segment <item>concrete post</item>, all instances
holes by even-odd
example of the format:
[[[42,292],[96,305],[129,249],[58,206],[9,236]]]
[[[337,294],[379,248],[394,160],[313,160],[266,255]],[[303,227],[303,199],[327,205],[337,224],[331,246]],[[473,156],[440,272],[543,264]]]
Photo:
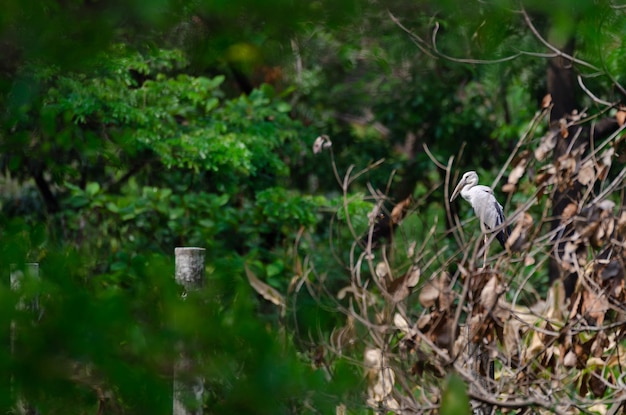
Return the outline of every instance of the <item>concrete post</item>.
[[[193,363],[189,357],[185,354],[185,344],[180,344],[178,348],[179,356],[174,365],[173,396],[173,415],[202,415],[202,410],[204,386],[203,378],[195,377],[190,381],[188,376],[184,376],[190,372],[193,367]],[[175,276],[176,282],[185,288],[184,298],[187,292],[201,288],[204,284],[205,256],[205,249],[193,247],[177,247],[175,250]]]

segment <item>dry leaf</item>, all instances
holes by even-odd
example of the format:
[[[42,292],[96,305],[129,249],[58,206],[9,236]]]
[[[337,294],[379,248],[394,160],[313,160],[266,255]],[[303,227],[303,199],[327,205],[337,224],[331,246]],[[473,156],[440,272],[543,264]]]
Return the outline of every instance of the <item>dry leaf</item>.
[[[428,281],[422,288],[420,292],[418,300],[422,306],[428,308],[434,305],[439,296],[440,290],[438,286],[438,281]]]
[[[567,123],[565,119],[560,119],[559,122],[560,133],[563,138],[567,138],[569,136],[569,132],[567,127]]]
[[[608,412],[608,408],[607,404],[597,403],[595,404],[590,406],[585,410],[589,413],[600,415],[606,415]],[[621,405],[621,403],[615,403],[612,405]],[[617,414],[617,412],[612,412],[612,414]],[[603,396],[601,395],[596,395],[599,396]]]
[[[372,349],[373,348],[369,348],[365,350],[364,359],[364,364],[366,368],[371,369],[376,369],[380,367],[382,362],[382,353],[380,349],[376,348]]]
[[[617,222],[618,232],[622,237],[626,237],[626,210],[625,210],[621,212]]]
[[[360,300],[365,299],[368,305],[372,303],[375,299],[374,295],[366,289],[361,287],[357,287],[356,285],[350,285],[341,289],[337,294],[337,299],[342,300],[349,294]]]
[[[575,157],[570,153],[566,153],[558,158],[557,163],[558,171],[562,177],[569,177],[576,170],[577,162]]]
[[[452,319],[448,318],[441,318],[436,320],[436,324],[433,328],[430,334],[430,337],[435,344],[439,347],[443,349],[447,349],[454,341],[455,337],[450,336],[456,336],[452,329]]]
[[[366,349],[364,359],[365,367],[369,369],[367,370],[368,386],[368,401],[371,400],[376,403],[382,402],[393,390],[395,379],[395,374],[391,368],[386,363],[382,351],[379,349]]]
[[[493,314],[498,320],[502,321],[506,321],[510,318],[511,314],[511,304],[507,302],[505,298],[502,296],[503,292],[502,287],[499,288],[498,297],[496,303],[494,307]]]
[[[521,249],[528,238],[528,234],[533,224],[533,220],[531,215],[525,212],[517,221],[515,226],[509,237],[505,243],[506,248],[512,251],[517,251],[521,250]]]
[[[412,258],[413,257],[415,253],[415,249],[417,245],[417,243],[416,241],[412,241],[409,245],[407,249],[407,256],[408,258]]]
[[[416,286],[419,281],[421,275],[421,271],[419,267],[415,266],[413,266],[409,273],[407,279],[406,286],[411,288],[415,286]]]
[[[419,329],[422,330],[431,322],[432,318],[432,314],[427,314],[420,316],[416,324]]]
[[[439,298],[438,298],[440,310],[448,310],[452,304],[454,300],[454,294],[450,288],[450,276],[448,272],[441,272],[439,280]]]
[[[573,203],[569,203],[563,210],[561,217],[561,223],[564,223],[571,218],[577,214],[578,208],[577,204]]]
[[[507,183],[502,186],[502,192],[505,193],[512,193],[516,191],[517,186],[513,184],[509,183]]]
[[[547,154],[553,150],[556,145],[557,141],[557,137],[558,131],[552,130],[545,135],[541,138],[540,145],[535,149],[534,154],[535,158],[539,161],[541,161],[545,158]]]
[[[564,321],[565,299],[565,290],[562,281],[556,280],[553,284],[549,289],[546,301],[547,308],[544,312],[546,319],[550,321]]]
[[[518,354],[521,344],[521,338],[519,332],[521,328],[522,322],[516,319],[509,319],[504,322],[503,333],[503,341],[504,347],[508,357],[516,356]]]
[[[404,334],[411,335],[412,333],[412,329],[408,322],[403,316],[398,313],[395,313],[394,318],[394,323],[395,327],[404,333]]]
[[[563,360],[563,365],[570,368],[576,366],[577,362],[577,357],[575,353],[571,350],[565,355],[565,356]]]
[[[534,265],[536,261],[532,255],[527,255],[524,259],[524,264],[525,266],[529,266]]]
[[[594,340],[590,350],[591,355],[599,360],[599,365],[604,367],[605,363],[602,359],[602,356],[605,349],[609,343],[608,337],[604,331],[599,331],[596,335],[595,340]],[[588,366],[590,364],[588,360]]]
[[[592,356],[587,359],[586,364],[587,368],[598,367],[603,367],[607,364],[606,363],[602,358],[596,356]]]
[[[603,378],[602,373],[602,369],[599,368],[594,371],[594,374],[589,377],[589,388],[595,397],[598,398],[604,396],[605,392],[607,388],[607,384]],[[603,413],[602,411],[597,413]]]
[[[544,342],[542,341],[540,333],[536,331],[533,331],[531,341],[528,347],[524,350],[523,357],[523,361],[527,362],[530,360],[535,360],[538,354],[544,350],[545,346]]]
[[[349,293],[353,293],[354,291],[352,287],[353,286],[347,286],[343,288],[337,293],[337,297],[339,300],[343,300],[346,296]]]
[[[601,153],[600,160],[600,164],[611,167],[612,162],[612,158],[614,157],[615,153],[615,148],[611,147]]]
[[[621,110],[616,113],[615,117],[619,126],[623,126],[626,120],[626,111],[622,110]]]
[[[380,280],[384,280],[388,275],[389,277],[389,268],[385,262],[381,262],[376,265],[375,273]]]
[[[514,168],[509,175],[508,182],[511,184],[517,184],[519,180],[523,175],[525,172],[525,162],[524,165],[519,165]]]
[[[603,246],[608,240],[611,236],[615,228],[615,223],[614,218],[610,217],[602,220],[599,225],[596,231],[591,240],[593,246],[598,248]]]
[[[492,310],[495,305],[497,298],[497,277],[495,274],[487,283],[483,289],[480,296],[481,303],[483,307],[487,310]]]
[[[394,224],[399,224],[403,218],[409,207],[411,202],[411,198],[409,197],[395,205],[391,213],[391,219]]]
[[[605,180],[608,174],[608,172],[611,166],[613,157],[615,153],[615,149],[611,147],[602,153],[599,159],[599,163],[597,167],[597,176],[598,180]]]
[[[579,183],[581,183],[584,187],[590,184],[594,181],[595,177],[595,170],[594,165],[592,160],[589,160],[582,165],[579,171],[577,179]]]
[[[328,135],[320,135],[322,136],[318,136],[314,142],[313,147],[313,154],[317,154],[321,153],[324,149],[329,149],[332,145],[332,143]]]
[[[284,297],[275,289],[257,278],[252,271],[248,267],[245,263],[244,267],[248,280],[250,284],[255,290],[259,294],[265,299],[279,306],[284,307],[285,303]]]
[[[579,121],[585,117],[586,117],[587,114],[584,112],[579,113],[577,109],[574,109],[568,117],[568,119],[572,120],[573,121]]]
[[[550,93],[549,93],[545,95],[542,100],[541,107],[542,109],[546,109],[550,107],[552,104],[552,97]]]
[[[582,315],[586,315],[594,319],[597,325],[602,325],[604,320],[605,314],[609,309],[609,304],[607,299],[605,295],[597,295],[593,292],[588,290],[584,290],[582,294],[581,313]]]
[[[548,164],[541,168],[539,173],[535,177],[535,183],[538,187],[543,184],[552,184],[554,181],[554,177],[557,171],[555,166],[552,164]]]
[[[513,184],[517,184],[525,172],[528,162],[528,156],[529,154],[527,150],[519,156],[515,166],[510,173],[508,179],[508,183]]]
[[[614,209],[616,205],[614,201],[607,199],[605,199],[596,204],[596,205],[599,209],[603,211],[612,212]]]
[[[394,280],[389,284],[388,289],[389,293],[393,294],[393,301],[397,303],[405,299],[410,293],[410,288],[414,287],[419,281],[421,271],[418,266],[413,266],[407,273],[401,277]]]

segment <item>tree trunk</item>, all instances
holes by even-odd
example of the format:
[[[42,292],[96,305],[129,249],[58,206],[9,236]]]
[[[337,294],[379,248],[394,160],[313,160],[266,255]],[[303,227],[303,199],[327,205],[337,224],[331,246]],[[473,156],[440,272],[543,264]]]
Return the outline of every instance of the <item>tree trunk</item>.
[[[548,60],[547,77],[547,88],[552,97],[553,106],[550,116],[550,129],[560,129],[561,120],[569,116],[576,107],[574,88],[575,83],[572,62],[564,58],[558,56]],[[580,198],[580,184],[574,180],[574,185],[564,189],[556,189],[552,203],[552,221],[551,226],[553,230],[559,226],[564,209],[570,203],[576,203]],[[576,149],[583,144],[583,134],[576,134],[577,127],[569,127],[567,137],[563,137],[563,134],[559,134],[557,144],[554,150],[553,159],[554,165],[558,167],[559,159],[569,151]],[[554,280],[563,278],[567,297],[572,293],[575,285],[575,274],[564,275],[563,271],[554,254],[550,259],[549,270],[549,279],[551,284]],[[574,50],[574,40],[570,39],[562,49],[563,52],[571,56]],[[556,253],[559,258],[562,254],[565,243],[560,241],[565,239],[561,237],[556,240]],[[573,138],[577,141],[572,143]],[[566,233],[571,231],[566,229]]]

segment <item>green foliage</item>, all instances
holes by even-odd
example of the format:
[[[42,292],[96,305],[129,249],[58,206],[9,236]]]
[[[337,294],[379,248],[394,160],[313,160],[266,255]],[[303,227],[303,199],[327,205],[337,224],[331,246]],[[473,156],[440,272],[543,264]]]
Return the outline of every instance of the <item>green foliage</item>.
[[[39,113],[30,111],[22,115],[23,121],[17,125],[28,128],[33,123],[47,126],[42,135],[40,144],[35,147],[41,157],[50,157],[56,152],[73,148],[87,155],[85,162],[93,162],[104,156],[107,162],[118,166],[122,162],[118,154],[120,149],[131,156],[148,150],[168,168],[176,167],[215,172],[217,181],[225,188],[241,184],[234,178],[256,176],[267,170],[284,177],[289,171],[275,150],[297,137],[298,126],[286,114],[290,107],[281,102],[273,102],[263,90],[257,90],[248,96],[222,101],[223,93],[218,89],[224,80],[223,75],[214,78],[194,77],[183,73],[175,74],[185,66],[184,58],[177,51],[151,50],[144,54],[116,49],[116,55],[100,57],[104,63],[98,71],[98,77],[88,77],[81,73],[59,74],[43,80],[42,89],[47,89],[41,100],[42,109]],[[40,71],[34,69],[34,78],[42,78]],[[52,135],[62,138],[47,144]],[[97,142],[101,149],[93,151]],[[105,127],[106,135],[100,132]]]
[[[7,351],[0,362],[3,373],[15,373],[13,383],[30,403],[47,412],[63,411],[71,401],[77,408],[106,404],[103,394],[114,393],[113,407],[133,413],[171,413],[171,379],[169,374],[179,341],[192,347],[209,392],[204,406],[211,412],[290,413],[297,407],[299,413],[308,413],[307,406],[330,412],[338,402],[328,399],[327,392],[342,396],[354,383],[352,373],[340,368],[334,382],[328,382],[321,372],[302,362],[295,351],[275,329],[269,329],[255,315],[253,297],[246,283],[223,268],[208,279],[209,290],[191,294],[183,301],[172,279],[173,263],[159,255],[145,255],[124,272],[137,276],[125,290],[113,285],[101,286],[108,274],[92,275],[78,251],[48,252],[40,280],[29,280],[16,292],[3,287],[0,291],[4,311],[0,323],[7,328],[12,320],[20,330],[16,333],[14,351],[9,361]],[[36,292],[43,315],[32,325],[34,311],[14,308],[19,298],[32,298]],[[236,293],[228,303],[213,294],[221,291],[214,286],[224,277],[228,277]],[[10,388],[3,388],[0,396],[4,409],[10,400]]]
[[[342,402],[353,412],[366,407],[365,390],[373,385],[389,386],[388,372],[374,370],[365,382],[361,365],[364,352],[383,340],[394,354],[410,336],[389,334],[395,321],[378,332],[345,316],[364,305],[363,318],[391,319],[400,288],[392,301],[382,295],[386,284],[398,283],[413,266],[421,267],[420,285],[454,267],[459,253],[444,202],[444,165],[455,155],[454,170],[476,169],[489,184],[527,128],[545,91],[545,45],[530,31],[516,2],[481,3],[393,1],[384,7],[368,1],[157,1],[133,0],[124,5],[47,1],[8,2],[0,21],[0,39],[5,58],[0,65],[0,207],[0,264],[41,262],[42,280],[28,280],[17,292],[0,283],[0,326],[18,325],[15,350],[0,351],[0,373],[14,373],[14,387],[0,383],[0,407],[14,408],[16,390],[46,414],[74,408],[81,413],[170,413],[171,369],[179,342],[188,342],[200,375],[207,379],[205,410],[209,413],[333,413]],[[624,72],[624,14],[609,3],[583,0],[572,3],[523,2],[539,33],[558,45],[575,35],[577,57],[591,64],[575,66],[587,86],[604,100],[617,101]],[[207,286],[183,300],[172,279],[172,253],[175,246],[207,247]],[[441,413],[466,413],[470,410],[464,383],[455,376],[431,390],[415,380],[412,370],[390,362],[396,376],[406,375],[413,394],[442,390]],[[411,206],[392,238],[383,237],[373,252],[367,252],[361,239],[375,223],[375,204],[389,215],[395,204],[412,195]],[[248,287],[242,264],[252,264],[262,282],[286,297],[286,308],[276,308]],[[524,177],[505,206],[510,212],[542,190],[538,184]],[[530,261],[512,268],[545,290],[546,266]],[[32,311],[15,305],[37,294],[44,311],[34,324]],[[372,264],[384,250],[393,274],[386,283]],[[309,150],[314,138],[327,133],[334,145],[316,156]],[[410,295],[402,312],[409,320],[426,309]],[[545,128],[540,125],[522,150],[535,149]],[[372,293],[345,293],[357,277]],[[535,218],[543,218],[545,205],[539,203],[527,210]],[[599,100],[584,95],[580,105],[595,110]],[[516,59],[485,65],[477,63],[518,55]],[[390,19],[388,11],[401,20],[410,35]],[[460,218],[474,218],[469,209],[462,207]]]
[[[441,400],[441,404],[439,413],[442,415],[451,415],[456,414],[460,415],[467,414],[467,415],[471,413],[471,409],[469,399],[467,392],[467,386],[463,380],[457,375],[449,375],[446,381],[445,388],[442,394]]]
[[[39,293],[46,317],[35,325],[20,330],[20,355],[3,353],[3,373],[17,373],[15,381],[26,399],[43,410],[55,411],[72,401],[81,408],[112,406],[117,411],[161,413],[170,412],[171,371],[177,343],[199,336],[193,346],[200,369],[215,395],[208,396],[204,406],[214,411],[268,413],[289,412],[305,403],[330,410],[335,405],[312,390],[340,392],[317,371],[309,369],[285,339],[257,319],[254,310],[257,303],[240,274],[242,254],[268,261],[267,278],[284,289],[288,272],[280,240],[291,241],[296,233],[316,225],[318,209],[327,204],[324,197],[302,196],[298,190],[286,190],[291,164],[303,154],[300,136],[308,130],[289,116],[290,105],[276,97],[274,90],[267,85],[246,95],[227,97],[221,88],[225,76],[203,77],[186,74],[187,63],[181,51],[156,49],[133,50],[119,44],[99,56],[95,65],[82,72],[31,64],[25,72],[35,92],[10,107],[6,120],[14,133],[0,144],[9,155],[4,166],[17,178],[27,178],[34,161],[45,170],[57,208],[48,200],[48,229],[34,225],[38,216],[26,216],[27,225],[4,220],[3,244],[7,258],[31,258],[44,264],[42,281],[29,288]],[[208,290],[182,303],[172,282],[171,252],[178,245],[196,245],[208,248]],[[26,311],[5,313],[2,324],[15,320],[22,327],[31,315]],[[3,294],[15,305],[18,294],[4,288]],[[258,403],[271,392],[277,398],[263,407]],[[11,405],[15,395],[2,395],[3,408]],[[2,205],[7,211],[15,205],[8,199]],[[162,399],[148,401],[153,392]],[[67,385],[61,394],[56,385]]]

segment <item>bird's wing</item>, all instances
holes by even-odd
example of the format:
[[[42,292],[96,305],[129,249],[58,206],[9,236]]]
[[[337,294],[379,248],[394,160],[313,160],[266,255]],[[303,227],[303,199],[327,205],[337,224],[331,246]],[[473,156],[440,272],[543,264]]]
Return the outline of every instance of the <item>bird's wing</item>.
[[[495,217],[495,225],[496,227],[501,225],[505,220],[505,218],[503,212],[503,207],[494,199],[493,201],[494,205],[494,209],[496,214]]]
[[[503,211],[503,207],[494,199],[494,207],[497,214],[495,219],[495,223],[496,227],[502,225],[505,221],[505,219]],[[506,225],[502,230],[500,230],[496,236],[497,241],[498,240],[502,247],[505,247],[506,240],[508,239],[511,233],[510,226]]]

